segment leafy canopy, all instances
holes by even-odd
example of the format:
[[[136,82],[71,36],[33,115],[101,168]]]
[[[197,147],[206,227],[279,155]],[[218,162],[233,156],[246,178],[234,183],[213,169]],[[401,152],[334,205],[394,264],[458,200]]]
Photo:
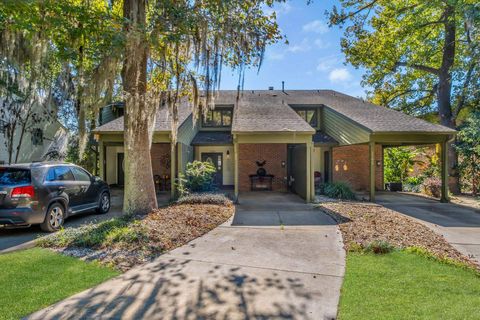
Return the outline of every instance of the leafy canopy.
[[[477,0],[340,0],[341,8],[334,7],[329,16],[331,24],[345,27],[344,37],[341,41],[342,50],[346,55],[347,61],[356,67],[361,67],[366,69],[362,84],[372,88],[371,99],[374,103],[387,106],[417,115],[438,111],[436,102],[439,86],[439,73],[443,71],[448,73],[446,81],[451,83],[451,103],[453,118],[459,116],[463,109],[469,108],[480,100],[480,71],[478,63],[480,59],[480,7]],[[447,47],[445,40],[446,27],[451,23],[455,34],[453,50],[444,52]]]

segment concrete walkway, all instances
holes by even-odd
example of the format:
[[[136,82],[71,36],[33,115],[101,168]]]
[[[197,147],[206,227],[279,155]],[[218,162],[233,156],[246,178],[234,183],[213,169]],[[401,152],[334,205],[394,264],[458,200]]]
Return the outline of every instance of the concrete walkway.
[[[160,257],[152,263],[134,269],[116,278],[31,315],[29,319],[167,319],[335,319],[344,270],[345,255],[340,234],[331,218],[307,204],[294,195],[264,192],[241,194],[240,203],[233,219],[204,236],[197,239],[186,245]]]
[[[391,209],[414,218],[421,223],[429,227],[436,232],[443,235],[447,241],[464,254],[471,257],[480,263],[480,209],[472,207],[449,203],[444,203],[425,197],[401,193],[386,192],[377,194],[377,202]]]

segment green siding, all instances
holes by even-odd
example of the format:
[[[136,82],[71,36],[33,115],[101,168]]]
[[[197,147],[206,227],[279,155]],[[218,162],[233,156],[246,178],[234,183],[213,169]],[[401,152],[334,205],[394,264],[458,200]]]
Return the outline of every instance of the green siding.
[[[184,144],[189,145],[195,136],[198,131],[198,127],[197,125],[193,126],[193,116],[191,115],[178,127],[177,141]]]
[[[325,132],[339,142],[340,145],[346,145],[364,143],[368,142],[370,137],[370,132],[366,129],[336,112],[327,107],[325,107],[323,111],[324,119],[323,117],[324,130]]]
[[[191,114],[178,129],[178,162],[178,171],[176,171],[181,173],[185,171],[186,165],[189,162],[193,161],[193,147],[191,146],[191,142],[197,133],[198,131],[198,126],[193,124],[193,117]]]

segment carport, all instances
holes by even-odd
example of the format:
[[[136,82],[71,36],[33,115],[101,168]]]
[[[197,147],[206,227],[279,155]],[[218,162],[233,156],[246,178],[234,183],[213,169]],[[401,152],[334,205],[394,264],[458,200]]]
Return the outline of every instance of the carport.
[[[454,131],[452,130],[448,132],[435,132],[431,131],[427,132],[375,132],[370,135],[369,148],[369,186],[370,184],[369,191],[370,201],[375,201],[375,177],[376,166],[375,151],[376,146],[381,145],[382,147],[414,146],[438,144],[440,147],[441,179],[442,183],[441,192],[441,202],[448,202],[448,187],[449,173],[448,145],[454,136]]]

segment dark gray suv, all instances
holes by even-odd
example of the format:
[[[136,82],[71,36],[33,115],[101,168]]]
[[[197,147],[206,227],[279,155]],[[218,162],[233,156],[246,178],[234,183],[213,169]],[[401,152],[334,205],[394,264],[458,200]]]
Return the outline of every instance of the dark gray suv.
[[[0,227],[28,226],[39,223],[43,231],[51,232],[59,230],[63,225],[65,219],[73,215],[95,209],[99,213],[107,213],[110,208],[110,193],[108,185],[99,178],[92,175],[82,168],[73,164],[53,162],[41,162],[37,163],[0,166]]]

